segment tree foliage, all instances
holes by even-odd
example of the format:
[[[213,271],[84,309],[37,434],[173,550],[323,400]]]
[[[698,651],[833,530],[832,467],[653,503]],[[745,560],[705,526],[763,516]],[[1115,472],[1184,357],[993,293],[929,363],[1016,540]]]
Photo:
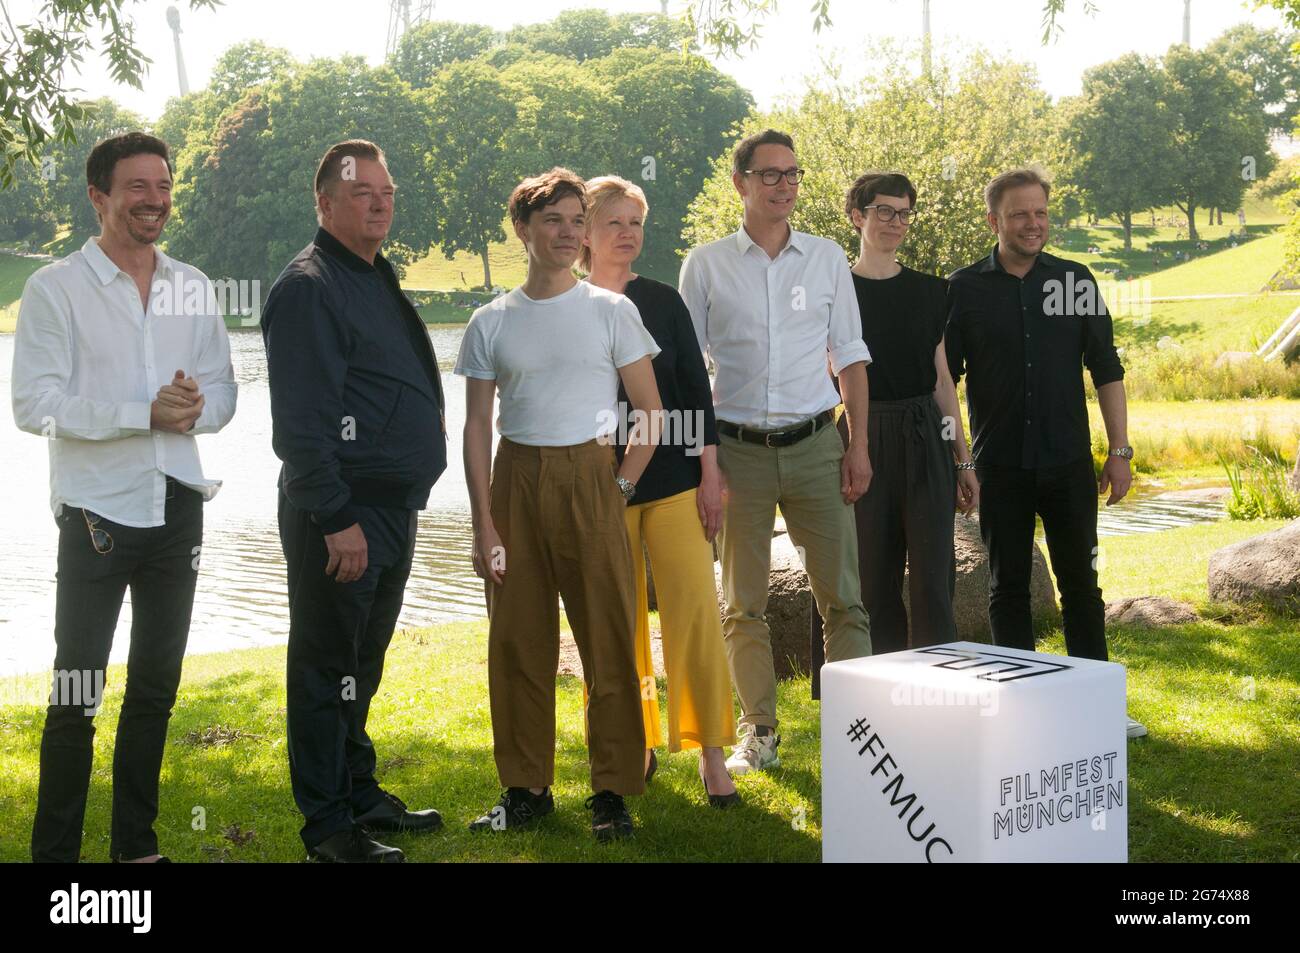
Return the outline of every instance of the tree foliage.
[[[115,82],[140,88],[142,76],[150,61],[135,44],[133,12],[140,0],[59,0],[43,3],[31,20],[14,23],[6,6],[0,6],[0,127],[0,186],[13,184],[16,163],[24,159],[35,165],[46,142],[71,143],[77,125],[90,119],[87,106],[66,83],[66,74],[98,47]],[[221,0],[190,0],[191,9],[214,8]]]
[[[987,253],[993,240],[984,219],[983,187],[995,173],[1030,162],[1048,162],[1048,101],[1030,65],[995,61],[978,52],[956,67],[944,60],[935,63],[930,81],[917,79],[895,65],[857,85],[834,84],[809,92],[795,108],[754,116],[742,125],[745,134],[771,126],[792,134],[800,166],[807,171],[791,221],[794,228],[835,239],[851,258],[857,252],[858,238],[843,209],[848,186],[861,173],[871,170],[904,171],[918,188],[918,213],[899,257],[916,270],[942,275]],[[730,155],[720,155],[702,192],[690,206],[684,236],[689,246],[714,240],[740,227],[742,206],[731,180]],[[884,61],[897,64],[902,58],[886,54]]]
[[[1167,202],[1175,198],[1168,173],[1176,157],[1174,149],[1174,121],[1170,111],[1166,77],[1158,61],[1135,54],[1129,54],[1084,72],[1082,94],[1057,105],[1061,113],[1058,124],[1065,147],[1060,154],[1063,177],[1079,191],[1084,207],[1097,216],[1115,217],[1124,228],[1124,248],[1132,248],[1132,221],[1135,213]]]

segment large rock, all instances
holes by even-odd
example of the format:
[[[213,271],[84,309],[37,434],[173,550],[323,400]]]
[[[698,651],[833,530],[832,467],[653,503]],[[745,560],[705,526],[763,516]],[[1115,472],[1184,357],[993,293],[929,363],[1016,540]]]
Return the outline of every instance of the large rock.
[[[812,598],[805,571],[789,535],[781,534],[772,539],[772,558],[766,619],[771,633],[774,662],[778,676],[783,678],[810,669],[809,623]],[[987,552],[979,535],[977,519],[957,516],[954,537],[957,577],[954,609],[958,639],[988,643],[991,639],[988,617],[988,596],[989,574]],[[1031,611],[1036,622],[1057,617],[1056,597],[1045,556],[1035,544],[1031,580]],[[715,578],[720,610],[723,606],[720,564],[715,564]],[[903,601],[908,601],[905,576]]]
[[[1165,597],[1144,596],[1119,600],[1106,604],[1105,621],[1108,626],[1116,624],[1152,627],[1158,627],[1196,622],[1199,618],[1192,605]]]
[[[1300,611],[1300,520],[1295,520],[1280,529],[1259,535],[1216,551],[1210,558],[1208,569],[1208,589],[1211,599],[1238,603],[1261,603],[1282,611]]]
[[[1296,461],[1295,467],[1289,481],[1290,488],[1300,493],[1300,446],[1297,446]]]

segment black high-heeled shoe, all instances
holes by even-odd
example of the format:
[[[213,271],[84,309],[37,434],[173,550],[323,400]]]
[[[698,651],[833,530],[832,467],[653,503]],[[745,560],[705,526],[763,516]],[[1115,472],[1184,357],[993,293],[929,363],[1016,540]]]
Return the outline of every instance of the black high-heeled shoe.
[[[722,795],[714,794],[709,791],[707,782],[703,773],[703,766],[701,760],[699,777],[711,807],[722,810],[742,803],[742,799],[738,789],[730,794]]]
[[[649,762],[645,775],[645,782],[649,784],[657,770],[658,766],[658,761],[654,749],[650,747],[649,751],[650,755]]]

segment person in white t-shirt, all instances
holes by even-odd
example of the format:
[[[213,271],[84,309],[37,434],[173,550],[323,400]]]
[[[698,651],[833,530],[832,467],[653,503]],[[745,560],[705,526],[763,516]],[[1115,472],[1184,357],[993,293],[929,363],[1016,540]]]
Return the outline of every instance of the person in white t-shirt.
[[[489,613],[489,684],[496,765],[504,790],[498,803],[469,826],[474,830],[506,830],[525,826],[554,810],[555,682],[559,647],[558,598],[562,596],[581,658],[588,695],[588,737],[593,795],[587,802],[597,840],[628,836],[633,826],[622,796],[644,791],[644,732],[634,648],[635,596],[631,553],[624,524],[624,509],[654,450],[654,434],[638,433],[619,464],[609,435],[617,426],[616,398],[621,380],[634,407],[656,420],[661,404],[650,360],[660,351],[628,298],[576,279],[572,269],[582,246],[587,206],[584,181],[568,169],[555,168],[516,187],[509,200],[510,220],[529,257],[525,284],[475,311],[465,333],[454,372],[467,378],[464,456],[474,530],[473,563],[486,585]],[[499,446],[491,467],[493,400],[500,393]]]

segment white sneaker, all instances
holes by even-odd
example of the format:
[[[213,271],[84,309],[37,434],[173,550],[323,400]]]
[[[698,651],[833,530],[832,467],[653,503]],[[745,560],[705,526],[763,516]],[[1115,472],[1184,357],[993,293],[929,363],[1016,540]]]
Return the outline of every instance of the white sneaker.
[[[1129,718],[1127,722],[1127,729],[1126,733],[1128,739],[1134,739],[1142,737],[1148,734],[1146,727],[1136,720]]]
[[[756,734],[754,725],[747,725],[742,728],[743,733],[739,743],[733,749],[732,753],[726,762],[726,768],[734,776],[740,776],[753,771],[760,771],[779,766],[780,760],[777,751],[781,737],[774,732],[761,737]]]

